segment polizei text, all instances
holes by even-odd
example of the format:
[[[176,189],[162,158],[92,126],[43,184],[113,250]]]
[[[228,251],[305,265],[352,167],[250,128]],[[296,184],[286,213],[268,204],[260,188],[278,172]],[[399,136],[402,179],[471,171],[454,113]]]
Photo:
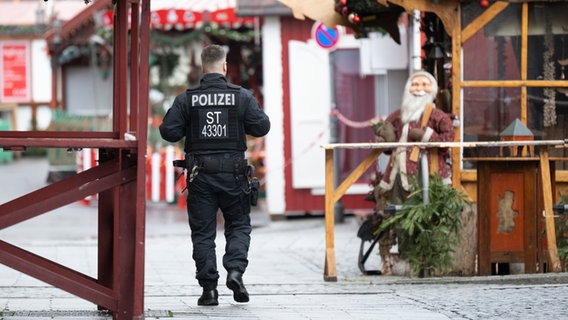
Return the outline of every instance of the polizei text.
[[[200,106],[235,106],[235,93],[203,93],[201,94],[196,94],[192,95],[191,100],[191,107]]]

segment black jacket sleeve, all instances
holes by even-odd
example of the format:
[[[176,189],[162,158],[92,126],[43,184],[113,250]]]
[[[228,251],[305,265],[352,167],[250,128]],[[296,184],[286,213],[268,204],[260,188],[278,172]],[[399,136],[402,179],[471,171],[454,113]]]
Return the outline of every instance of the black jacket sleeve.
[[[160,134],[163,139],[169,142],[176,142],[182,139],[186,134],[186,126],[188,122],[187,119],[188,115],[184,108],[187,99],[184,92],[176,97],[171,108],[167,112],[163,119],[162,123],[159,127]]]
[[[241,96],[242,102],[245,107],[244,114],[244,123],[245,133],[255,137],[260,137],[264,136],[269,132],[270,128],[270,122],[269,118],[263,111],[260,107],[259,103],[249,90],[242,88],[241,91]]]

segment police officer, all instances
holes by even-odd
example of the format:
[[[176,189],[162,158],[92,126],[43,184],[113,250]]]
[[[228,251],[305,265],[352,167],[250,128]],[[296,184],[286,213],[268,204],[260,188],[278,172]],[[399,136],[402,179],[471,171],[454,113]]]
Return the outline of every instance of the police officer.
[[[224,230],[226,241],[223,265],[227,272],[226,285],[233,293],[234,300],[238,302],[249,302],[249,296],[242,279],[248,264],[248,252],[250,244],[251,225],[250,218],[250,188],[246,174],[247,164],[244,154],[246,147],[246,134],[256,137],[261,137],[267,134],[270,128],[269,118],[261,109],[259,104],[250,91],[228,82],[225,76],[227,71],[226,53],[220,45],[209,45],[204,48],[201,54],[203,75],[197,88],[189,89],[177,96],[173,104],[164,117],[160,129],[161,137],[170,142],[176,142],[185,137],[185,145],[187,176],[187,208],[193,246],[193,257],[196,267],[196,278],[203,290],[197,305],[218,305],[218,294],[217,287],[219,275],[217,268],[215,247],[216,227],[216,215],[219,208],[222,212],[225,221]]]

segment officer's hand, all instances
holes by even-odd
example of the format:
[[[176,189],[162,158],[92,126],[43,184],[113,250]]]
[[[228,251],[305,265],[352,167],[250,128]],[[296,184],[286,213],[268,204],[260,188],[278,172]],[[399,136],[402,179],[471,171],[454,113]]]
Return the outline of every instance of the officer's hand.
[[[409,137],[411,141],[421,141],[423,137],[424,133],[424,130],[420,128],[414,128],[409,130]]]

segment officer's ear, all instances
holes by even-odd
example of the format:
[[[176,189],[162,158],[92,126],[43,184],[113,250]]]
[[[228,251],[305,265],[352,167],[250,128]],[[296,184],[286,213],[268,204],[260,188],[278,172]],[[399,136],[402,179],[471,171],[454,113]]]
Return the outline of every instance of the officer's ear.
[[[223,71],[226,76],[227,73],[227,61],[225,61],[223,65]]]

